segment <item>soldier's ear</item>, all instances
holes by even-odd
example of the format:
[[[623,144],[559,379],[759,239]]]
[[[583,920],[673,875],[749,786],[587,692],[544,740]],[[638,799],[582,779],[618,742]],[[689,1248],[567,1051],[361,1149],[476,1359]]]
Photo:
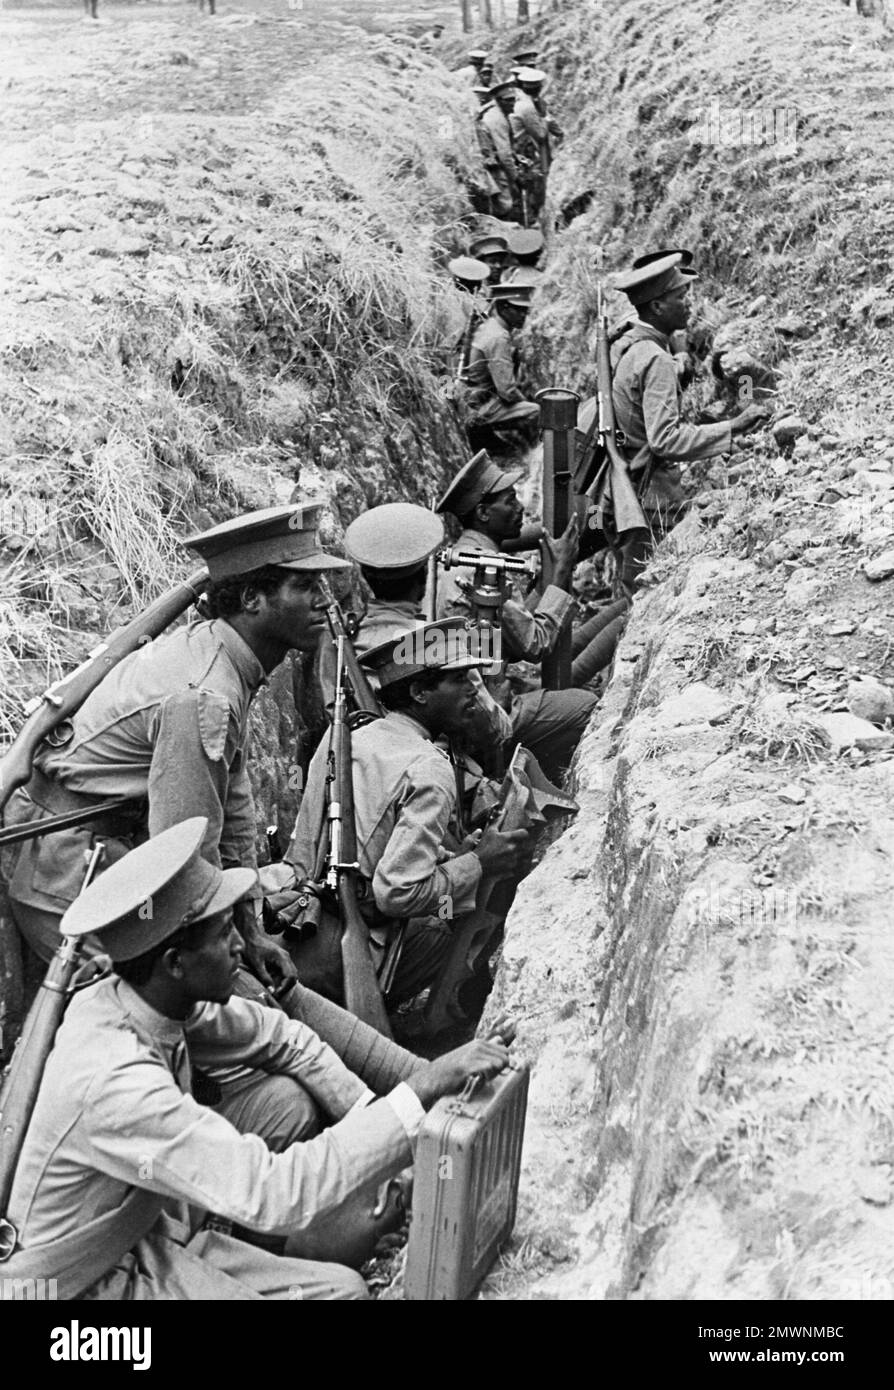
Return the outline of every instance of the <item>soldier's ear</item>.
[[[408,689],[411,700],[416,704],[425,705],[427,701],[428,686],[423,682],[414,680],[410,682]]]

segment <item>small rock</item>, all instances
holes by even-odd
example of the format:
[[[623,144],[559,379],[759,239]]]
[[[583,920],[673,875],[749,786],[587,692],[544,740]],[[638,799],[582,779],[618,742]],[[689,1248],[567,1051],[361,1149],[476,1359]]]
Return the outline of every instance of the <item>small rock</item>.
[[[781,447],[788,444],[793,444],[795,440],[807,433],[807,424],[802,417],[793,414],[785,417],[776,422],[772,427],[772,434],[777,444]]]
[[[831,654],[824,657],[822,663],[824,669],[841,671],[846,669],[846,664],[844,660],[837,656]]]
[[[847,705],[852,714],[875,725],[882,725],[887,718],[894,717],[894,692],[873,676],[865,676],[860,679],[851,681],[847,690]]]
[[[841,619],[831,622],[825,629],[827,635],[833,637],[846,636],[852,634],[856,629],[856,622],[850,619]]]
[[[795,315],[788,315],[774,323],[775,331],[784,337],[805,338],[813,333],[813,327],[805,320]]]
[[[858,1168],[855,1177],[856,1188],[862,1200],[872,1205],[882,1207],[890,1205],[892,1200],[892,1192],[890,1178],[890,1166],[886,1164],[876,1166]]]
[[[815,537],[812,529],[805,527],[797,527],[785,532],[780,538],[781,544],[785,547],[788,554],[794,556],[811,544]]]
[[[752,636],[756,634],[758,630],[758,621],[754,618],[746,618],[739,623],[736,629],[737,633],[746,636]]]
[[[806,791],[799,784],[791,783],[777,790],[777,795],[783,800],[793,804],[801,804],[805,802],[806,798]]]
[[[825,434],[820,436],[818,442],[821,449],[828,452],[836,450],[840,445],[840,441],[837,436],[830,434]]]
[[[835,712],[818,716],[818,723],[828,734],[834,751],[838,752],[852,748],[865,751],[887,750],[894,747],[894,735],[882,732],[868,721],[851,714]]]
[[[853,485],[861,492],[877,493],[891,490],[894,486],[894,480],[890,473],[861,469],[853,475]]]
[[[879,582],[888,578],[894,573],[894,550],[887,550],[878,556],[864,562],[863,571],[866,578],[873,582]]]

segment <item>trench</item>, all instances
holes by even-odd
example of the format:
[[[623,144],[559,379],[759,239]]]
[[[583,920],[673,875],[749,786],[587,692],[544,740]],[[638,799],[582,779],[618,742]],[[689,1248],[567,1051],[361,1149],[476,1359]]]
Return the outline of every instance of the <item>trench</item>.
[[[747,0],[730,16],[709,1],[623,0],[617,6],[552,12],[535,27],[567,132],[548,190],[556,230],[525,347],[533,371],[587,395],[593,388],[594,248],[612,269],[649,245],[692,245],[702,273],[693,342],[700,366],[687,411],[730,410],[743,376],[766,370],[784,432],[758,437],[742,455],[693,474],[694,511],[657,552],[573,772],[581,812],[520,887],[489,1008],[514,1012],[533,1079],[515,1239],[482,1291],[484,1299],[849,1298],[870,1270],[879,1288],[892,1278],[891,953],[886,928],[891,869],[889,714],[875,720],[876,741],[835,743],[826,720],[849,709],[855,681],[892,680],[890,591],[865,573],[892,543],[888,487],[894,440],[883,406],[890,321],[888,43],[882,21],[830,0],[818,0],[810,34],[787,5]],[[397,119],[362,155],[400,149],[383,198],[361,182],[358,157],[324,121],[317,148],[287,143],[297,121],[316,122],[331,66],[306,98],[282,79],[274,102],[260,107],[250,34],[210,37],[167,17],[147,72],[172,61],[201,114],[174,121],[147,90],[148,137],[106,129],[114,170],[90,169],[95,223],[66,202],[65,180],[83,174],[93,142],[75,123],[56,183],[40,186],[61,134],[40,135],[15,173],[36,250],[23,255],[23,320],[5,357],[16,431],[1,482],[42,500],[74,482],[80,508],[57,519],[57,548],[30,539],[11,554],[18,616],[7,620],[4,713],[11,720],[53,664],[78,659],[91,635],[152,593],[152,582],[132,585],[122,606],[121,579],[171,572],[172,530],[317,485],[332,498],[332,540],[361,506],[423,493],[419,480],[454,471],[465,451],[431,384],[434,343],[420,334],[420,305],[433,303],[428,254],[469,212],[458,168],[475,157],[459,112],[445,152],[430,67],[378,40],[396,111],[414,110],[412,140]],[[261,823],[291,815],[289,773],[306,755],[321,717],[306,696],[311,672],[285,666],[256,710],[253,773]],[[114,305],[134,292],[173,197],[214,207],[202,226],[178,225],[164,255],[213,267],[209,290],[186,307],[170,285],[120,320]],[[687,138],[708,93],[732,111],[796,110],[798,145],[792,153],[744,145],[742,119],[728,142],[697,146]],[[13,933],[0,922],[3,1043],[13,1038],[25,996]],[[376,234],[363,241],[362,217],[350,229],[374,274],[342,278],[331,207],[348,220],[359,200]],[[87,328],[51,279],[54,253],[77,283],[99,269],[99,322]],[[118,469],[133,493],[104,530],[84,521]],[[406,390],[370,347],[373,333],[423,365]],[[358,302],[372,308],[370,332],[339,374],[334,343],[355,325]],[[315,216],[316,243],[284,255],[297,211]],[[219,73],[238,66],[238,112],[223,123]],[[263,248],[239,203],[251,184],[250,207],[276,220]],[[376,122],[368,88],[349,111],[358,131]],[[147,393],[139,422],[120,403],[137,377]],[[112,432],[79,406],[85,391],[108,408]],[[140,523],[155,542],[137,554],[122,539]],[[51,401],[75,430],[36,419]],[[265,156],[264,141],[280,143],[296,170]],[[345,32],[319,19],[320,49]],[[83,237],[108,245],[79,263]],[[383,240],[396,263],[380,267],[373,251]],[[127,107],[129,76],[108,100]],[[71,91],[88,59],[74,52]],[[322,395],[307,390],[311,374],[329,382]],[[305,332],[298,309],[320,314]]]

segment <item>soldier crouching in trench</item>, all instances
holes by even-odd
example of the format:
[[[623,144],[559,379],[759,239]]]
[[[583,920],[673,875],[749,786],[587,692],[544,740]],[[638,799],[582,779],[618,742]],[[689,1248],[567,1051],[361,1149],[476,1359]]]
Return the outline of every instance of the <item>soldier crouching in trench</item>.
[[[414,1141],[427,1108],[440,1096],[459,1090],[474,1073],[491,1078],[507,1065],[512,1027],[423,1065],[379,1099],[309,1027],[233,994],[242,950],[232,911],[256,881],[254,869],[221,869],[201,857],[208,822],[201,816],[172,826],[119,860],[77,898],[61,919],[64,935],[98,939],[117,972],[75,995],[56,1036],[18,1163],[7,1213],[18,1239],[4,1270],[3,1290],[49,1278],[62,1299],[365,1299],[367,1286],[354,1269],[401,1216],[390,1184],[412,1163]],[[277,1151],[263,1126],[245,1134],[190,1094],[194,1067],[214,1073],[259,1066],[309,1095],[329,1122],[323,1132]]]

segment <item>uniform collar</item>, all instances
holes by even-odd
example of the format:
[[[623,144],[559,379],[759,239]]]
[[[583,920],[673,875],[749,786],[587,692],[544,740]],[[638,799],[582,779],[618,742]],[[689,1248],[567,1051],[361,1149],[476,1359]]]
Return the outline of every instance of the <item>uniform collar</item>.
[[[669,338],[659,330],[639,320],[630,331],[629,336],[631,342],[644,341],[650,341],[655,342],[669,352]]]
[[[386,721],[394,724],[408,732],[412,732],[427,742],[433,742],[431,733],[416,719],[402,711],[389,711],[385,717]]]
[[[130,984],[119,977],[113,981],[119,1002],[126,1015],[132,1018],[141,1033],[148,1034],[164,1048],[171,1050],[183,1040],[185,1028],[190,1019],[176,1020],[163,1015],[146,1002]]]
[[[468,529],[463,531],[456,545],[456,549],[463,549],[467,544],[476,551],[491,553],[500,553],[499,546],[485,533],[480,532],[475,529]]]
[[[267,682],[267,674],[255,654],[236,630],[223,619],[214,619],[211,623],[211,634],[220,642],[238,673],[253,692]]]

